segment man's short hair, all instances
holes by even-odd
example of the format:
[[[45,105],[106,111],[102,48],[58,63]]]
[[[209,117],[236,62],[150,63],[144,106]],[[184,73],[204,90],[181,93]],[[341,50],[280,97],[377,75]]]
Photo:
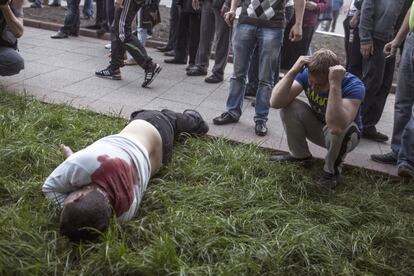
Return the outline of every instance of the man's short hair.
[[[71,241],[90,240],[96,240],[99,236],[100,232],[105,232],[108,228],[112,212],[111,204],[102,192],[95,188],[94,188],[83,196],[75,200],[64,205],[60,218],[60,230],[61,234],[67,236]]]
[[[336,54],[330,50],[328,49],[322,48],[317,51],[311,56],[310,61],[308,65],[308,70],[309,74],[316,75],[323,75],[327,77],[328,77],[330,67],[340,64],[339,60]]]

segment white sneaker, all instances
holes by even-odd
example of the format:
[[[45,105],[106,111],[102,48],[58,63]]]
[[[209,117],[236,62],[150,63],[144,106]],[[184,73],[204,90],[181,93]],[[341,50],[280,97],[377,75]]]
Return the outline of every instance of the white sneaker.
[[[110,51],[111,47],[111,43],[105,45],[105,49],[109,49]]]

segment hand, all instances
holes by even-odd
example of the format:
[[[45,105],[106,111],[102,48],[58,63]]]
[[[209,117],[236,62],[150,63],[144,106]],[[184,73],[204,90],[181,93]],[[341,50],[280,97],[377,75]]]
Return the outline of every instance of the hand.
[[[337,85],[341,86],[343,80],[346,72],[346,69],[341,65],[337,65],[335,66],[331,66],[329,69],[329,76],[328,74],[329,84],[332,85]]]
[[[352,28],[356,28],[358,24],[358,16],[356,15],[354,15],[351,19],[349,23],[349,26]]]
[[[310,61],[311,56],[300,56],[290,70],[296,74],[300,73],[302,70],[304,65],[307,65]]]
[[[305,5],[305,9],[308,10],[313,11],[311,10],[315,10],[318,6],[315,2],[311,1],[306,1]]]
[[[194,10],[199,10],[200,8],[200,4],[199,0],[192,0],[192,6]]]
[[[115,7],[119,8],[123,8],[123,4],[124,0],[115,0]]]
[[[66,146],[63,144],[61,144],[60,147],[63,153],[64,159],[66,159],[73,154],[73,151],[69,148],[71,147]]]
[[[231,11],[226,12],[224,17],[225,21],[229,27],[232,27],[234,19],[235,19],[235,11],[229,10]]]
[[[302,26],[299,25],[301,24],[297,24],[295,23],[292,27],[290,31],[289,36],[290,41],[295,42],[302,40]]]
[[[229,7],[224,4],[223,5],[221,9],[221,13],[222,17],[225,17],[225,14],[231,9]]]
[[[384,50],[383,51],[386,56],[386,58],[390,57],[394,57],[395,56],[398,49],[400,45],[394,40],[388,43],[384,46]]]
[[[363,59],[367,59],[372,55],[374,54],[374,47],[372,42],[368,44],[361,44],[360,49],[361,54],[363,58]]]

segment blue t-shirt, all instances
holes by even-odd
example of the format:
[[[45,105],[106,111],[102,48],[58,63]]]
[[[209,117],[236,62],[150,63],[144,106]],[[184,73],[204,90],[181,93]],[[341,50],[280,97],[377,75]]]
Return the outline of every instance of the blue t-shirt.
[[[308,79],[308,69],[306,69],[301,73],[296,76],[295,80],[299,82],[303,88],[308,99],[310,105],[316,116],[321,122],[326,123],[325,117],[327,108],[329,91],[325,92],[321,92],[317,93],[313,91],[309,84]],[[357,99],[363,101],[365,94],[365,88],[361,80],[352,74],[347,72],[344,77],[342,84],[342,97],[348,99]],[[354,121],[361,131],[362,129],[361,107],[359,107],[357,115]]]

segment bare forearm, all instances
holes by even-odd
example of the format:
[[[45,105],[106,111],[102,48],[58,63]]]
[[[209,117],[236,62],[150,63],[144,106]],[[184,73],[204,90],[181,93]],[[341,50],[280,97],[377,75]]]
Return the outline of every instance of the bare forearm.
[[[305,1],[303,0],[294,0],[295,18],[295,24],[299,24],[302,26],[304,12],[305,10]]]
[[[326,115],[326,122],[329,129],[333,132],[342,132],[350,124],[348,116],[343,104],[341,85],[331,85],[329,90],[329,94]]]
[[[15,16],[12,11],[9,5],[5,5],[0,8],[7,24],[7,28],[18,38],[22,36],[24,31],[23,23],[23,19]]]
[[[272,107],[277,109],[285,107],[290,103],[289,100],[289,94],[294,80],[297,73],[290,70],[277,84],[273,89],[270,101],[271,108]]]
[[[231,5],[230,10],[232,11],[236,11],[238,4],[239,0],[232,0],[231,3]]]
[[[395,40],[399,46],[403,42],[407,35],[409,31],[409,20],[411,9],[412,8],[410,8],[407,13],[401,26],[395,38]]]

